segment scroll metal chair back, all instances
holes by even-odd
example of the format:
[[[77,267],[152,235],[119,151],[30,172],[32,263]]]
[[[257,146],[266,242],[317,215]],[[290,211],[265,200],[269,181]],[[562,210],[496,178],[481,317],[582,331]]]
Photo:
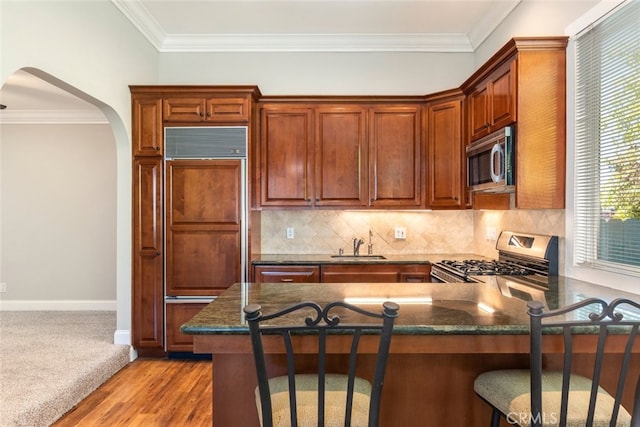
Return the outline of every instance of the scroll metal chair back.
[[[338,425],[364,427],[378,426],[380,401],[394,322],[400,307],[394,302],[384,302],[381,313],[370,312],[354,305],[339,301],[328,304],[323,308],[315,302],[303,302],[274,313],[263,315],[261,306],[256,304],[247,305],[244,309],[249,326],[258,380],[256,391],[256,400],[262,426],[312,426]],[[317,372],[301,374],[296,372],[296,356],[292,339],[293,335],[310,335],[318,339]],[[351,342],[346,375],[327,372],[327,337],[336,334],[348,336]],[[263,335],[276,335],[282,338],[286,355],[287,375],[269,379],[263,340]],[[356,375],[358,349],[363,335],[379,335],[378,346],[374,372],[371,382]],[[371,323],[342,323],[337,311],[346,316],[354,314],[379,320]],[[301,315],[307,316],[302,322]],[[292,322],[297,318],[300,322]]]
[[[492,426],[497,427],[503,415],[510,424],[525,426],[623,426],[640,427],[640,377],[638,373],[637,350],[639,346],[640,303],[626,299],[616,299],[609,304],[601,299],[590,298],[558,310],[544,311],[544,305],[537,301],[529,301],[527,311],[530,318],[530,370],[501,370],[485,372],[476,378],[474,385],[475,392],[493,407]],[[561,366],[555,371],[543,369],[543,360],[547,363],[548,355],[543,352],[543,338],[545,334],[561,334],[563,344]],[[583,365],[588,362],[578,362],[576,355],[583,352],[591,353],[594,359],[587,364],[589,375],[582,376],[575,373],[575,365]],[[615,334],[622,343],[621,353],[608,358],[606,354],[606,346]],[[635,387],[635,394],[627,393],[632,399],[633,408],[630,412],[621,404],[626,386]],[[593,347],[587,350],[575,339],[580,335],[593,335]],[[607,373],[616,372],[615,377],[605,377],[603,370],[606,364]],[[603,383],[607,383],[608,391],[603,388]]]

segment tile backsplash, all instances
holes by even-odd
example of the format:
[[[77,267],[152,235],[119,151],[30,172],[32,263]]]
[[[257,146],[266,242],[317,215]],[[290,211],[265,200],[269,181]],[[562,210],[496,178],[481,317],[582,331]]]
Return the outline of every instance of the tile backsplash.
[[[333,210],[265,210],[260,212],[261,222],[260,252],[264,254],[336,254],[341,247],[347,255],[353,252],[353,238],[362,238],[366,243],[360,247],[361,254],[366,254],[371,229],[374,254],[428,254],[468,253],[496,257],[495,242],[487,238],[487,230],[495,229],[498,234],[502,229],[540,234],[559,235],[561,244],[561,254],[564,240],[565,210],[514,210],[506,211],[482,211],[462,210],[440,211],[355,211]],[[406,227],[406,239],[395,239],[395,227]],[[287,238],[287,228],[293,228],[294,238]]]

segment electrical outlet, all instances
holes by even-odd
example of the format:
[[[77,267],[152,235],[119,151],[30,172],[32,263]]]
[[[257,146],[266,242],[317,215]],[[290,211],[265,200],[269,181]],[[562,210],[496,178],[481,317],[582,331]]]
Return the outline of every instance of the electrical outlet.
[[[292,227],[287,227],[286,232],[287,239],[293,239],[295,234],[294,233],[294,228]]]
[[[0,283],[0,293],[8,292],[7,291],[7,284],[3,282],[4,283]]]
[[[486,227],[485,234],[486,232],[486,239],[492,241],[496,241],[497,239],[497,231],[495,227]]]
[[[395,227],[395,239],[406,239],[406,227]]]

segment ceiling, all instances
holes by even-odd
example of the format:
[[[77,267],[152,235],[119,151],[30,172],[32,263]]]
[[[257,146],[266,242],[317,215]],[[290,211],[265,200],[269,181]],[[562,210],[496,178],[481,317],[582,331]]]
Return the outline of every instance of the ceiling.
[[[160,52],[249,51],[402,51],[473,52],[522,0],[520,0],[287,0],[111,0],[121,11]]]
[[[472,52],[522,0],[519,0],[278,0],[110,0],[152,44],[159,52],[344,52]],[[65,116],[78,116],[84,114],[86,122],[106,121],[96,106],[25,71],[19,71],[8,78],[0,90],[0,103],[8,106],[0,115],[0,123],[26,122],[57,123]]]

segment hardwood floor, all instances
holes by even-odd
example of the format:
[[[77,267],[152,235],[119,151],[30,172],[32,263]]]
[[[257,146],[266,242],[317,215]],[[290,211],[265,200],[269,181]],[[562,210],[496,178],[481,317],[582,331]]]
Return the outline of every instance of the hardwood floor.
[[[125,367],[54,424],[53,427],[89,426],[142,426],[146,427],[161,426],[212,426],[212,376],[211,361],[195,360],[182,360],[138,359]]]

